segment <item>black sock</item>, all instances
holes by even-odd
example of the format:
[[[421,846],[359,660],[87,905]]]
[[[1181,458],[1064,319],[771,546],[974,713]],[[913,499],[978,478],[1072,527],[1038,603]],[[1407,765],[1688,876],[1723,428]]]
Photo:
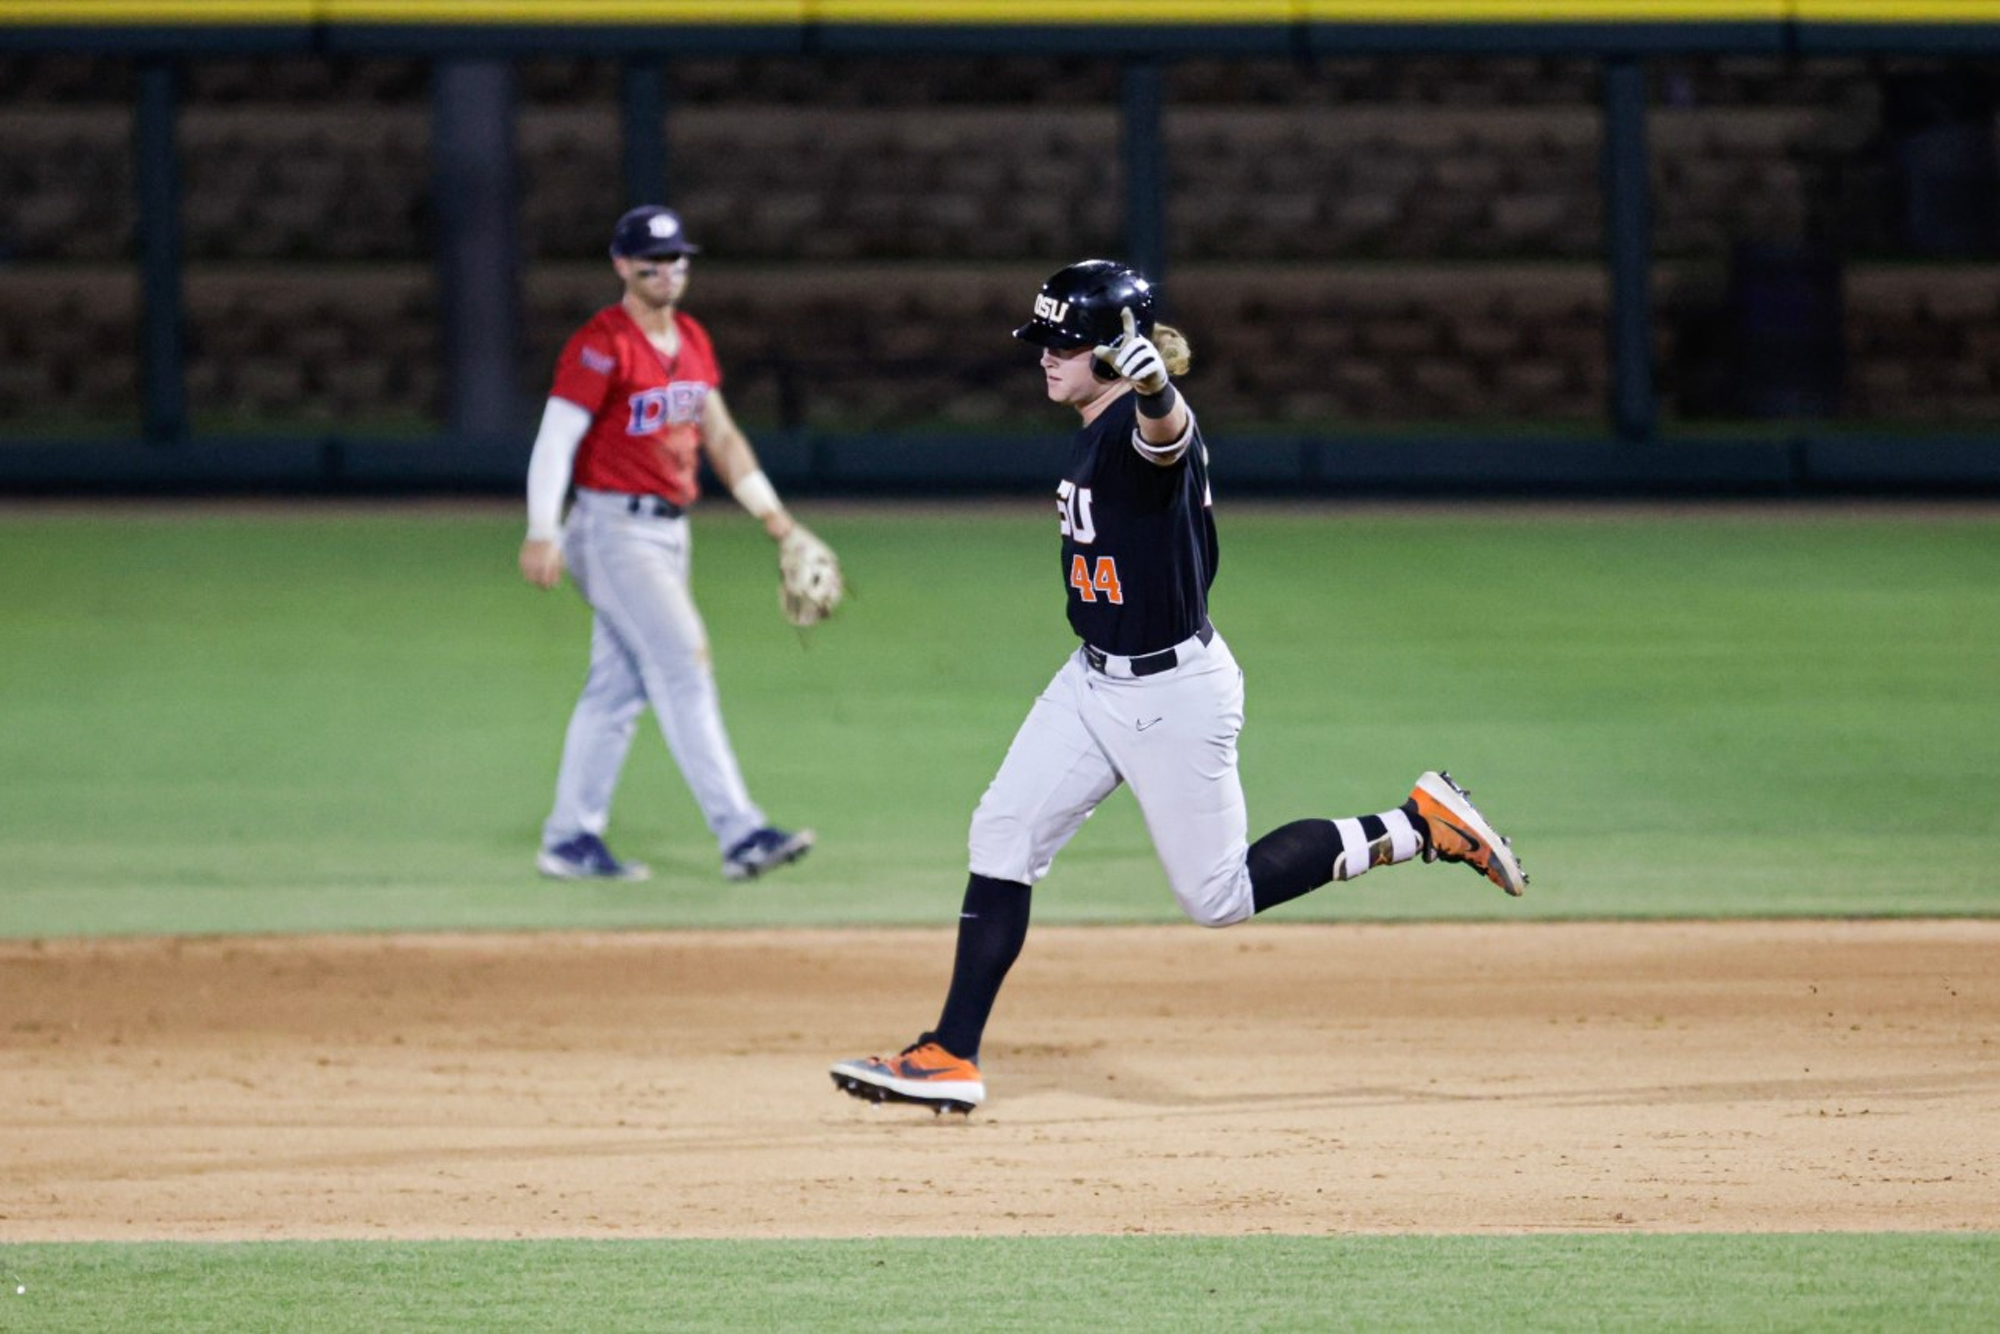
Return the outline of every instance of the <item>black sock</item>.
[[[1333,864],[1342,850],[1342,841],[1333,821],[1322,819],[1298,820],[1270,832],[1250,846],[1247,859],[1252,884],[1254,910],[1258,913],[1303,895],[1331,881]]]
[[[1403,803],[1400,808],[1410,821],[1420,840],[1420,852],[1432,846],[1428,822],[1418,811],[1416,802],[1412,799]]]
[[[935,1031],[927,1036],[958,1057],[976,1061],[985,1028],[1002,983],[1023,946],[1029,922],[1031,888],[1025,884],[973,875],[969,879],[961,915],[953,974],[944,1007]]]

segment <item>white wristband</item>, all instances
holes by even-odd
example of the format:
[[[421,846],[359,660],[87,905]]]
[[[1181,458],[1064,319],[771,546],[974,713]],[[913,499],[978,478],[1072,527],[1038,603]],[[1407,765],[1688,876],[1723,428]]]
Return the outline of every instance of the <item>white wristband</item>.
[[[782,508],[778,495],[765,473],[760,468],[734,482],[731,490],[735,498],[749,514],[762,520]]]

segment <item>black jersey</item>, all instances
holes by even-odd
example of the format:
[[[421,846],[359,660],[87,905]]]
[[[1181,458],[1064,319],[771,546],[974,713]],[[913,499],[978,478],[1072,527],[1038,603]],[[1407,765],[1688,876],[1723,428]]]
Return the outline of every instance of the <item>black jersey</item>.
[[[1136,395],[1126,393],[1074,436],[1058,496],[1061,516],[1063,577],[1068,590],[1068,617],[1074,632],[1088,644],[1116,656],[1134,656],[1172,646],[1194,635],[1204,623],[1219,553],[1210,500],[1206,450],[1197,427],[1184,455],[1165,467],[1146,460],[1135,448]]]

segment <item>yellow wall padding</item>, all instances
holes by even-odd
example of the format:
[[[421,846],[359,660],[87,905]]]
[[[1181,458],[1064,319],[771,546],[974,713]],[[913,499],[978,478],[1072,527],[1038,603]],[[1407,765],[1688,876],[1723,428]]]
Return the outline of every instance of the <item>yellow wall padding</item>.
[[[1034,25],[1158,24],[1279,25],[1298,23],[1466,24],[1742,22],[2000,24],[2000,0],[0,0],[0,24],[144,26],[363,24],[676,25],[768,26],[809,24]]]

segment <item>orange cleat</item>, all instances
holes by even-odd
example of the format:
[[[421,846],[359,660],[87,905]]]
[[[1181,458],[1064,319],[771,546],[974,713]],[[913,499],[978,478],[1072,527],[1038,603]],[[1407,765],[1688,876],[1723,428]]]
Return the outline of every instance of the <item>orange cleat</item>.
[[[1499,835],[1470,802],[1469,793],[1443,772],[1429,771],[1420,777],[1405,808],[1422,817],[1430,830],[1423,852],[1425,862],[1440,860],[1467,864],[1512,896],[1522,896],[1529,879],[1514,853],[1509,840]]]
[[[892,1058],[873,1057],[836,1062],[830,1072],[837,1089],[869,1102],[900,1102],[928,1106],[938,1113],[949,1110],[967,1113],[984,1101],[985,1091],[980,1071],[974,1062],[954,1055],[933,1041],[921,1039]]]

